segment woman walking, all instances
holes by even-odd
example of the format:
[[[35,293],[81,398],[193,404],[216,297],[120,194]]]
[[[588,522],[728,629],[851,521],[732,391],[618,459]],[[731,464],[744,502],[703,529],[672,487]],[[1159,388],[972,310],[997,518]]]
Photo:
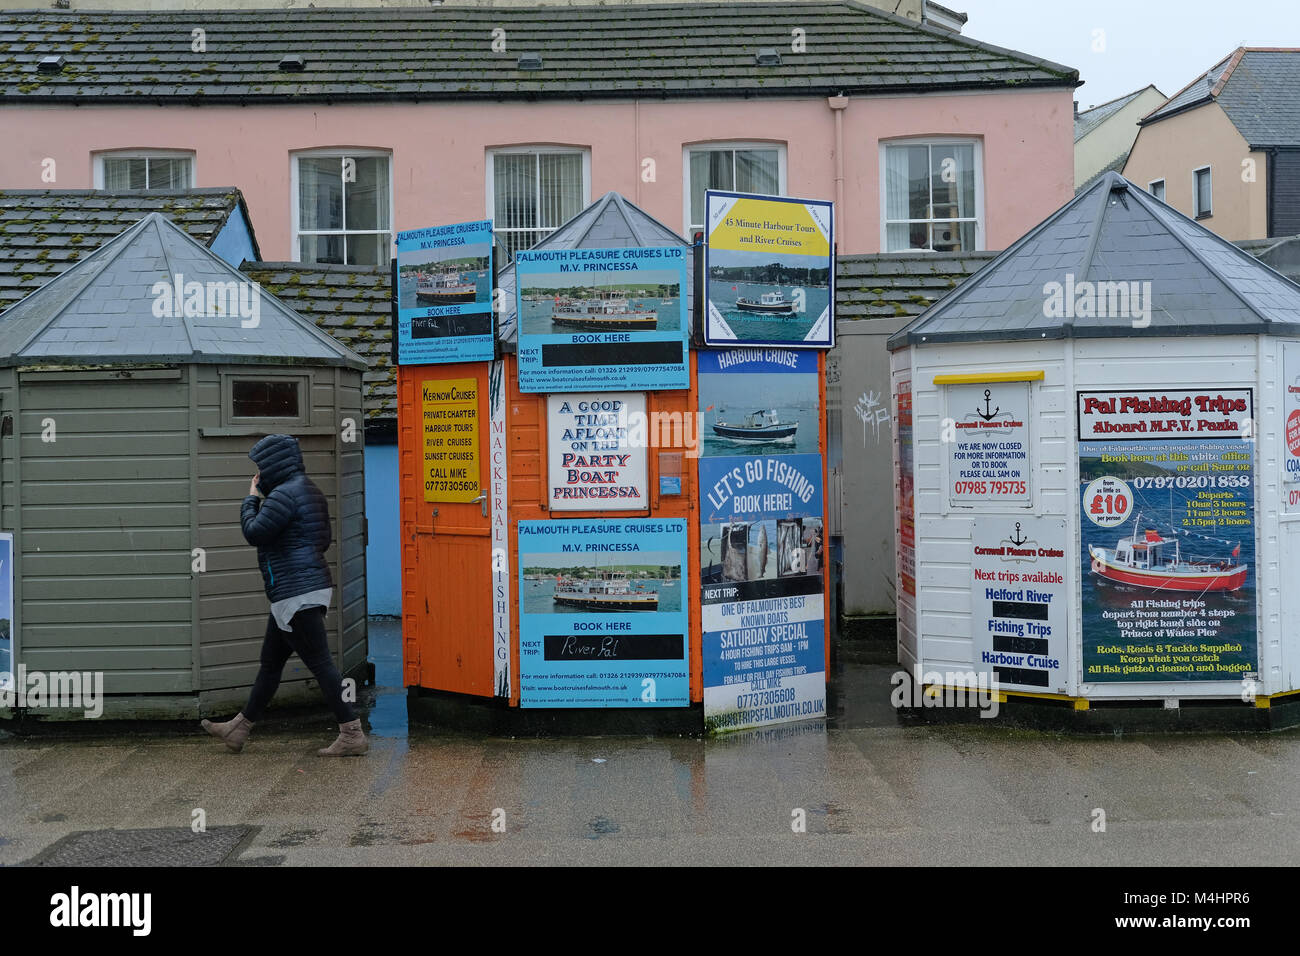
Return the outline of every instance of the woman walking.
[[[203,720],[202,727],[236,753],[242,750],[252,728],[277,690],[285,663],[295,651],[312,672],[339,724],[339,737],[328,747],[317,751],[322,756],[364,755],[369,746],[360,724],[344,695],[341,675],[334,664],[326,636],[325,618],[332,596],[332,578],[323,555],[333,540],[326,498],[306,474],[298,441],[290,435],[270,435],[257,442],[248,454],[259,469],[240,508],[243,537],[258,550],[258,561],[271,607],[260,657],[260,668],[244,710],[224,724]]]

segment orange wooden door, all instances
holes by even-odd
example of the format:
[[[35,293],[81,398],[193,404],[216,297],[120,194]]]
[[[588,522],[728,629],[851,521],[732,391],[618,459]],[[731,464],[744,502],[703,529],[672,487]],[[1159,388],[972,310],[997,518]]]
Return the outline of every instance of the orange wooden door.
[[[424,500],[424,474],[419,464],[423,430],[416,426],[410,435],[415,467],[404,470],[403,482],[411,482],[405,502],[414,560],[403,570],[411,579],[403,582],[405,626],[415,632],[414,648],[408,642],[407,683],[414,663],[419,687],[483,696],[493,695],[492,590],[492,556],[488,495],[490,490],[488,362],[403,369],[409,398],[418,424],[422,382],[472,378],[477,384],[478,427],[477,434],[479,500],[468,502],[428,502]],[[418,660],[408,659],[413,649]]]

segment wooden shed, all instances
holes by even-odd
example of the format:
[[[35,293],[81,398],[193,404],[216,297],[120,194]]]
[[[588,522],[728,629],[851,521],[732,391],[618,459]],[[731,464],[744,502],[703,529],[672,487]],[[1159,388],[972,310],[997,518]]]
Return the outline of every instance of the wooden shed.
[[[284,432],[299,437],[308,473],[328,497],[335,541],[327,553],[336,586],[328,624],[336,660],[346,677],[367,669],[362,393],[363,360],[270,295],[156,212],[0,315],[0,529],[14,534],[14,672],[103,672],[104,718],[191,717],[237,709],[255,676],[268,607],[254,552],[240,534],[239,507],[255,468],[246,453],[261,435]],[[315,692],[304,665],[293,657],[278,700]],[[82,710],[46,708],[24,716],[81,719]]]

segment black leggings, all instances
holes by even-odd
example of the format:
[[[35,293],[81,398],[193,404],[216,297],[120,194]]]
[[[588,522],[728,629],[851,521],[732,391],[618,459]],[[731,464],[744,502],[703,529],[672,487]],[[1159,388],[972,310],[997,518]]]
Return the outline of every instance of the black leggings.
[[[268,615],[267,629],[261,651],[259,670],[243,713],[248,720],[257,722],[278,688],[284,666],[290,656],[296,652],[311,671],[339,723],[348,723],[356,718],[349,703],[344,700],[342,679],[329,650],[325,626],[325,610],[320,607],[309,607],[298,611],[291,620],[292,632],[285,632],[279,628],[273,615]]]

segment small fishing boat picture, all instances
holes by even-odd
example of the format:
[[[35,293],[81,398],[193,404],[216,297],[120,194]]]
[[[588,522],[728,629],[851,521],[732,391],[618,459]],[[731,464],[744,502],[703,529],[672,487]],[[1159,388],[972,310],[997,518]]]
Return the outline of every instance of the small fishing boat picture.
[[[642,584],[634,584],[625,571],[601,571],[596,578],[557,578],[553,600],[559,606],[594,612],[629,611],[658,611],[659,597],[658,592]]]
[[[771,315],[793,315],[795,310],[795,304],[793,300],[786,298],[783,292],[764,292],[756,299],[744,296],[737,297],[734,308],[739,311]]]
[[[418,275],[416,293],[417,301],[427,304],[456,304],[474,302],[477,296],[477,288],[475,283],[465,282],[459,273],[451,272],[438,276]]]
[[[584,331],[655,331],[658,323],[657,311],[638,306],[634,308],[629,305],[625,293],[615,290],[600,292],[596,298],[584,300],[563,299],[557,296],[552,307],[551,321],[554,326]]]
[[[749,443],[782,443],[793,442],[799,425],[798,421],[781,421],[775,409],[770,410],[757,410],[744,415],[738,420],[729,422],[718,419],[711,425],[716,436],[738,442]],[[719,414],[725,414],[726,409],[719,409]]]
[[[1178,538],[1165,538],[1153,527],[1148,526],[1138,533],[1142,514],[1138,514],[1131,537],[1119,539],[1114,549],[1090,546],[1091,570],[1102,578],[1121,584],[1155,590],[1169,590],[1203,592],[1231,592],[1240,589],[1246,582],[1248,565],[1239,563],[1240,544],[1233,548],[1230,557],[1218,559],[1193,556],[1184,559]]]

